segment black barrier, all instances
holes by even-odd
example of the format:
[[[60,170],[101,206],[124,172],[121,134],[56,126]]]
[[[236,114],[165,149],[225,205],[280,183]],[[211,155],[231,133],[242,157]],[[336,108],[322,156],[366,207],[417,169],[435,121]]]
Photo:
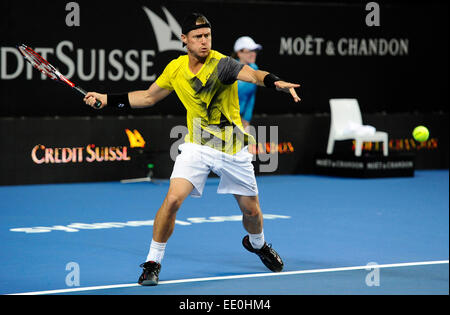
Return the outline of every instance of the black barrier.
[[[184,119],[178,118],[165,119],[161,117],[131,118],[121,117],[41,119],[34,118],[20,119],[3,119],[0,123],[1,136],[0,141],[3,152],[0,165],[1,178],[0,184],[28,184],[96,181],[109,181],[134,178],[139,178],[147,176],[149,163],[154,165],[154,176],[161,177],[167,177],[171,170],[173,163],[170,157],[170,137],[171,125],[184,124]],[[175,132],[174,137],[179,140],[185,129],[181,129],[179,134]]]
[[[178,154],[178,145],[183,143],[187,130],[184,117],[164,117],[150,116],[146,117],[121,116],[88,118],[84,117],[62,118],[57,119],[51,118],[0,119],[0,146],[2,150],[0,157],[0,185],[101,181],[113,181],[125,179],[141,178],[147,176],[151,163],[154,178],[166,178],[170,176],[175,159]],[[316,116],[310,115],[283,115],[275,116],[255,117],[253,129],[257,143],[248,148],[254,155],[254,166],[256,175],[289,174],[310,174],[316,172],[316,159],[318,154],[325,155],[331,118],[327,115]],[[414,158],[415,169],[437,169],[449,167],[448,114],[436,114],[418,115],[406,114],[388,115],[371,114],[363,116],[365,122],[389,134],[389,158],[394,160],[399,157],[410,156]],[[366,143],[362,152],[362,157],[369,160],[374,157],[383,163],[381,145],[377,143]],[[425,142],[420,143],[412,139],[411,131],[419,124],[425,124],[430,129],[430,138]],[[343,154],[354,154],[354,145],[352,140],[336,142],[334,154],[330,159]]]
[[[363,114],[364,123],[374,127],[378,130],[388,132],[389,157],[394,159],[403,158],[414,161],[414,169],[444,169],[449,167],[449,161],[448,114]],[[255,119],[254,124],[264,126],[275,125],[279,126],[279,143],[290,144],[288,149],[280,152],[277,172],[283,174],[302,173],[306,174],[315,172],[316,168],[315,162],[318,155],[323,156],[326,152],[330,127],[330,116],[326,115],[315,116],[311,115],[287,115],[283,116],[262,117]],[[354,155],[355,147],[355,142],[351,140],[335,141],[334,153],[328,157],[333,158],[346,156],[350,153]],[[382,143],[370,143],[363,144],[362,156],[369,159],[374,158],[383,161]],[[412,138],[412,130],[419,125],[427,125],[430,131],[430,137],[424,142],[418,142]],[[262,174],[258,167],[261,162],[258,158],[255,162],[255,169],[258,174]]]
[[[100,113],[83,105],[79,96],[62,86],[57,86],[29,67],[18,54],[14,46],[21,41],[33,47],[70,78],[88,90],[104,92],[120,92],[145,89],[156,79],[170,60],[184,53],[179,38],[180,24],[187,11],[198,10],[207,15],[213,26],[213,48],[225,54],[231,54],[234,42],[239,36],[248,35],[264,46],[257,60],[260,68],[274,73],[285,79],[303,84],[298,93],[302,99],[301,105],[292,104],[287,97],[263,88],[258,89],[255,113],[279,114],[290,113],[329,113],[328,99],[343,97],[357,98],[365,107],[365,113],[384,112],[448,112],[447,99],[449,82],[448,77],[448,4],[422,4],[392,3],[379,5],[380,25],[368,25],[367,18],[374,11],[366,8],[366,3],[299,3],[255,1],[244,3],[233,1],[148,1],[140,0],[124,2],[78,0],[78,19],[74,7],[67,7],[68,1],[25,1],[1,0],[0,5],[2,16],[0,23],[0,116],[95,116]],[[156,107],[132,112],[124,111],[123,115],[184,115],[184,107],[172,94]],[[107,107],[100,115],[117,115]]]

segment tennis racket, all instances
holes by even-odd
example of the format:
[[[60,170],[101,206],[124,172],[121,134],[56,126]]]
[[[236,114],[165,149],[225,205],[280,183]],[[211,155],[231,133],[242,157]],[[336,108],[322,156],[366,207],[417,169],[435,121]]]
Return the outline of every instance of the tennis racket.
[[[39,71],[43,73],[53,80],[69,86],[80,93],[84,96],[88,93],[85,90],[75,84],[62,75],[59,71],[46,60],[32,49],[24,44],[16,46],[25,59],[35,68]],[[99,100],[96,100],[95,107],[100,108],[102,104]]]

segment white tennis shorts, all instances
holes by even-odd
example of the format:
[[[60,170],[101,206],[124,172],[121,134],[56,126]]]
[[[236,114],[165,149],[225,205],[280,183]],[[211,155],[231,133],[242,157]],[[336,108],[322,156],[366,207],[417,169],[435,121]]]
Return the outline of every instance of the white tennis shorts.
[[[183,178],[191,182],[194,188],[190,196],[197,197],[201,197],[208,175],[212,171],[220,177],[217,193],[222,194],[235,194],[245,196],[254,196],[258,195],[258,190],[252,162],[253,155],[248,152],[248,148],[246,147],[234,155],[227,154],[207,146],[190,143],[184,143],[179,146],[180,153],[176,159],[171,178]]]

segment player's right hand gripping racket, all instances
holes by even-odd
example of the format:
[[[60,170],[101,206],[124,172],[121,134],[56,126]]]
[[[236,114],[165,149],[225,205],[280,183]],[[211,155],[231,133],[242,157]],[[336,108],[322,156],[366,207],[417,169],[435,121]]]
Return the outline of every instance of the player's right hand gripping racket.
[[[35,68],[46,75],[53,80],[67,85],[74,89],[80,93],[84,96],[88,93],[80,87],[76,85],[61,74],[58,70],[42,57],[31,48],[23,44],[16,46],[25,59]],[[99,100],[96,100],[95,107],[100,108],[102,104]]]

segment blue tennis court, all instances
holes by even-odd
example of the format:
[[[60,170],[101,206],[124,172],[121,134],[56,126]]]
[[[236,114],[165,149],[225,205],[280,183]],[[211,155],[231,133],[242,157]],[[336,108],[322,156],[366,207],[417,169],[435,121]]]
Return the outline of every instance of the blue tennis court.
[[[245,232],[242,226],[240,209],[232,196],[216,194],[218,179],[209,178],[202,198],[188,198],[179,210],[175,231],[168,243],[160,275],[160,284],[155,287],[141,287],[136,284],[151,241],[153,218],[168,189],[168,182],[122,184],[118,182],[17,186],[0,186],[0,251],[1,255],[0,294],[53,294],[218,295],[237,294],[280,295],[323,294],[449,294],[448,267],[449,245],[449,170],[416,171],[415,177],[400,178],[360,179],[299,175],[258,177],[261,206],[265,216],[264,229],[266,239],[283,257],[285,268],[282,273],[271,274],[255,255],[249,253],[240,245]]]

